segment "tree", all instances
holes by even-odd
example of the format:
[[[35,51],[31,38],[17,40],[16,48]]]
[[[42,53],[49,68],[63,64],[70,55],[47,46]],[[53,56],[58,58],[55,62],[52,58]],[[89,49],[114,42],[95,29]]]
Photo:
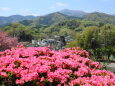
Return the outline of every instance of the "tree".
[[[16,47],[18,43],[18,42],[16,37],[13,38],[8,36],[9,35],[5,32],[0,32],[0,51],[2,51],[6,49],[11,49],[9,48]]]
[[[114,54],[115,52],[114,53],[115,47],[115,27],[113,27],[110,25],[103,25],[105,26],[101,27],[100,31],[100,35],[99,40],[101,45],[101,49],[103,52],[103,54],[107,56],[109,60],[110,55]]]
[[[84,31],[78,34],[76,38],[77,38],[77,44],[81,47],[85,49],[93,49],[98,46],[97,43],[98,45],[97,41],[98,42],[97,40],[98,34],[97,34],[99,30],[97,27],[93,26],[92,27],[88,27],[84,29]]]

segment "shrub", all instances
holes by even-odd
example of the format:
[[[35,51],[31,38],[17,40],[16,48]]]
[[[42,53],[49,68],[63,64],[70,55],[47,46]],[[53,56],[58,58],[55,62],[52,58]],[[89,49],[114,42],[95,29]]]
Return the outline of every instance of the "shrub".
[[[4,52],[0,52],[0,82],[6,86],[28,86],[26,85],[31,86],[114,86],[115,84],[115,74],[109,71],[103,70],[101,70],[101,65],[97,62],[92,61],[89,56],[88,52],[79,48],[80,47],[74,48],[67,48],[64,50],[59,50],[57,51],[51,50],[47,47],[30,47],[26,48],[22,46],[17,48],[13,48],[10,50],[5,50]]]

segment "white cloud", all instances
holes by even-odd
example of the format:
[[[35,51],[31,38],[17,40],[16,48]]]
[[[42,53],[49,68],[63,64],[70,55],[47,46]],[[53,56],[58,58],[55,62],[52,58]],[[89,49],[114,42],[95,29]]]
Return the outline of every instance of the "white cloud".
[[[5,7],[1,7],[0,10],[5,11],[10,11],[11,9],[12,8]]]
[[[57,7],[61,7],[66,5],[66,4],[61,2],[57,2],[56,5]]]
[[[31,10],[29,9],[19,9],[19,13],[28,14],[32,13],[31,12]]]
[[[66,4],[61,2],[56,2],[55,4],[49,7],[49,9],[53,10],[54,9],[59,7],[63,7],[67,5]]]

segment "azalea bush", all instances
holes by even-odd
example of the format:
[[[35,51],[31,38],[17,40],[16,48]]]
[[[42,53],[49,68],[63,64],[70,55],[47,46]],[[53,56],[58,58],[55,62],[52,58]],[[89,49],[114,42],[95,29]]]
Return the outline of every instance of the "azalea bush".
[[[109,71],[104,70],[100,70],[102,66],[97,62],[92,61],[87,51],[80,49],[79,47],[75,48],[67,48],[63,50],[57,50],[59,51],[51,50],[47,47],[30,47],[26,48],[22,46],[17,47],[19,48],[13,48],[10,50],[5,50],[4,52],[0,52],[0,83],[1,85],[10,86],[115,86],[115,74]]]

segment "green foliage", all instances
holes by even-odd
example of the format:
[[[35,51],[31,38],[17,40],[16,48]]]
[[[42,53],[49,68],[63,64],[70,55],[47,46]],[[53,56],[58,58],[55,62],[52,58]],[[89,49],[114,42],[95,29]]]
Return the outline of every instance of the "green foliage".
[[[34,28],[32,28],[28,26],[23,25],[19,23],[14,23],[9,26],[7,26],[1,29],[3,30],[7,32],[8,32],[9,35],[13,37],[17,37],[19,41],[30,41],[34,38],[35,32]]]
[[[85,49],[89,50],[92,55],[94,55],[99,58],[100,57],[106,56],[109,60],[110,55],[114,55],[115,51],[115,27],[111,25],[107,25],[109,24],[105,25],[101,27],[86,27],[82,32],[78,34],[76,38],[77,38],[77,45]]]

